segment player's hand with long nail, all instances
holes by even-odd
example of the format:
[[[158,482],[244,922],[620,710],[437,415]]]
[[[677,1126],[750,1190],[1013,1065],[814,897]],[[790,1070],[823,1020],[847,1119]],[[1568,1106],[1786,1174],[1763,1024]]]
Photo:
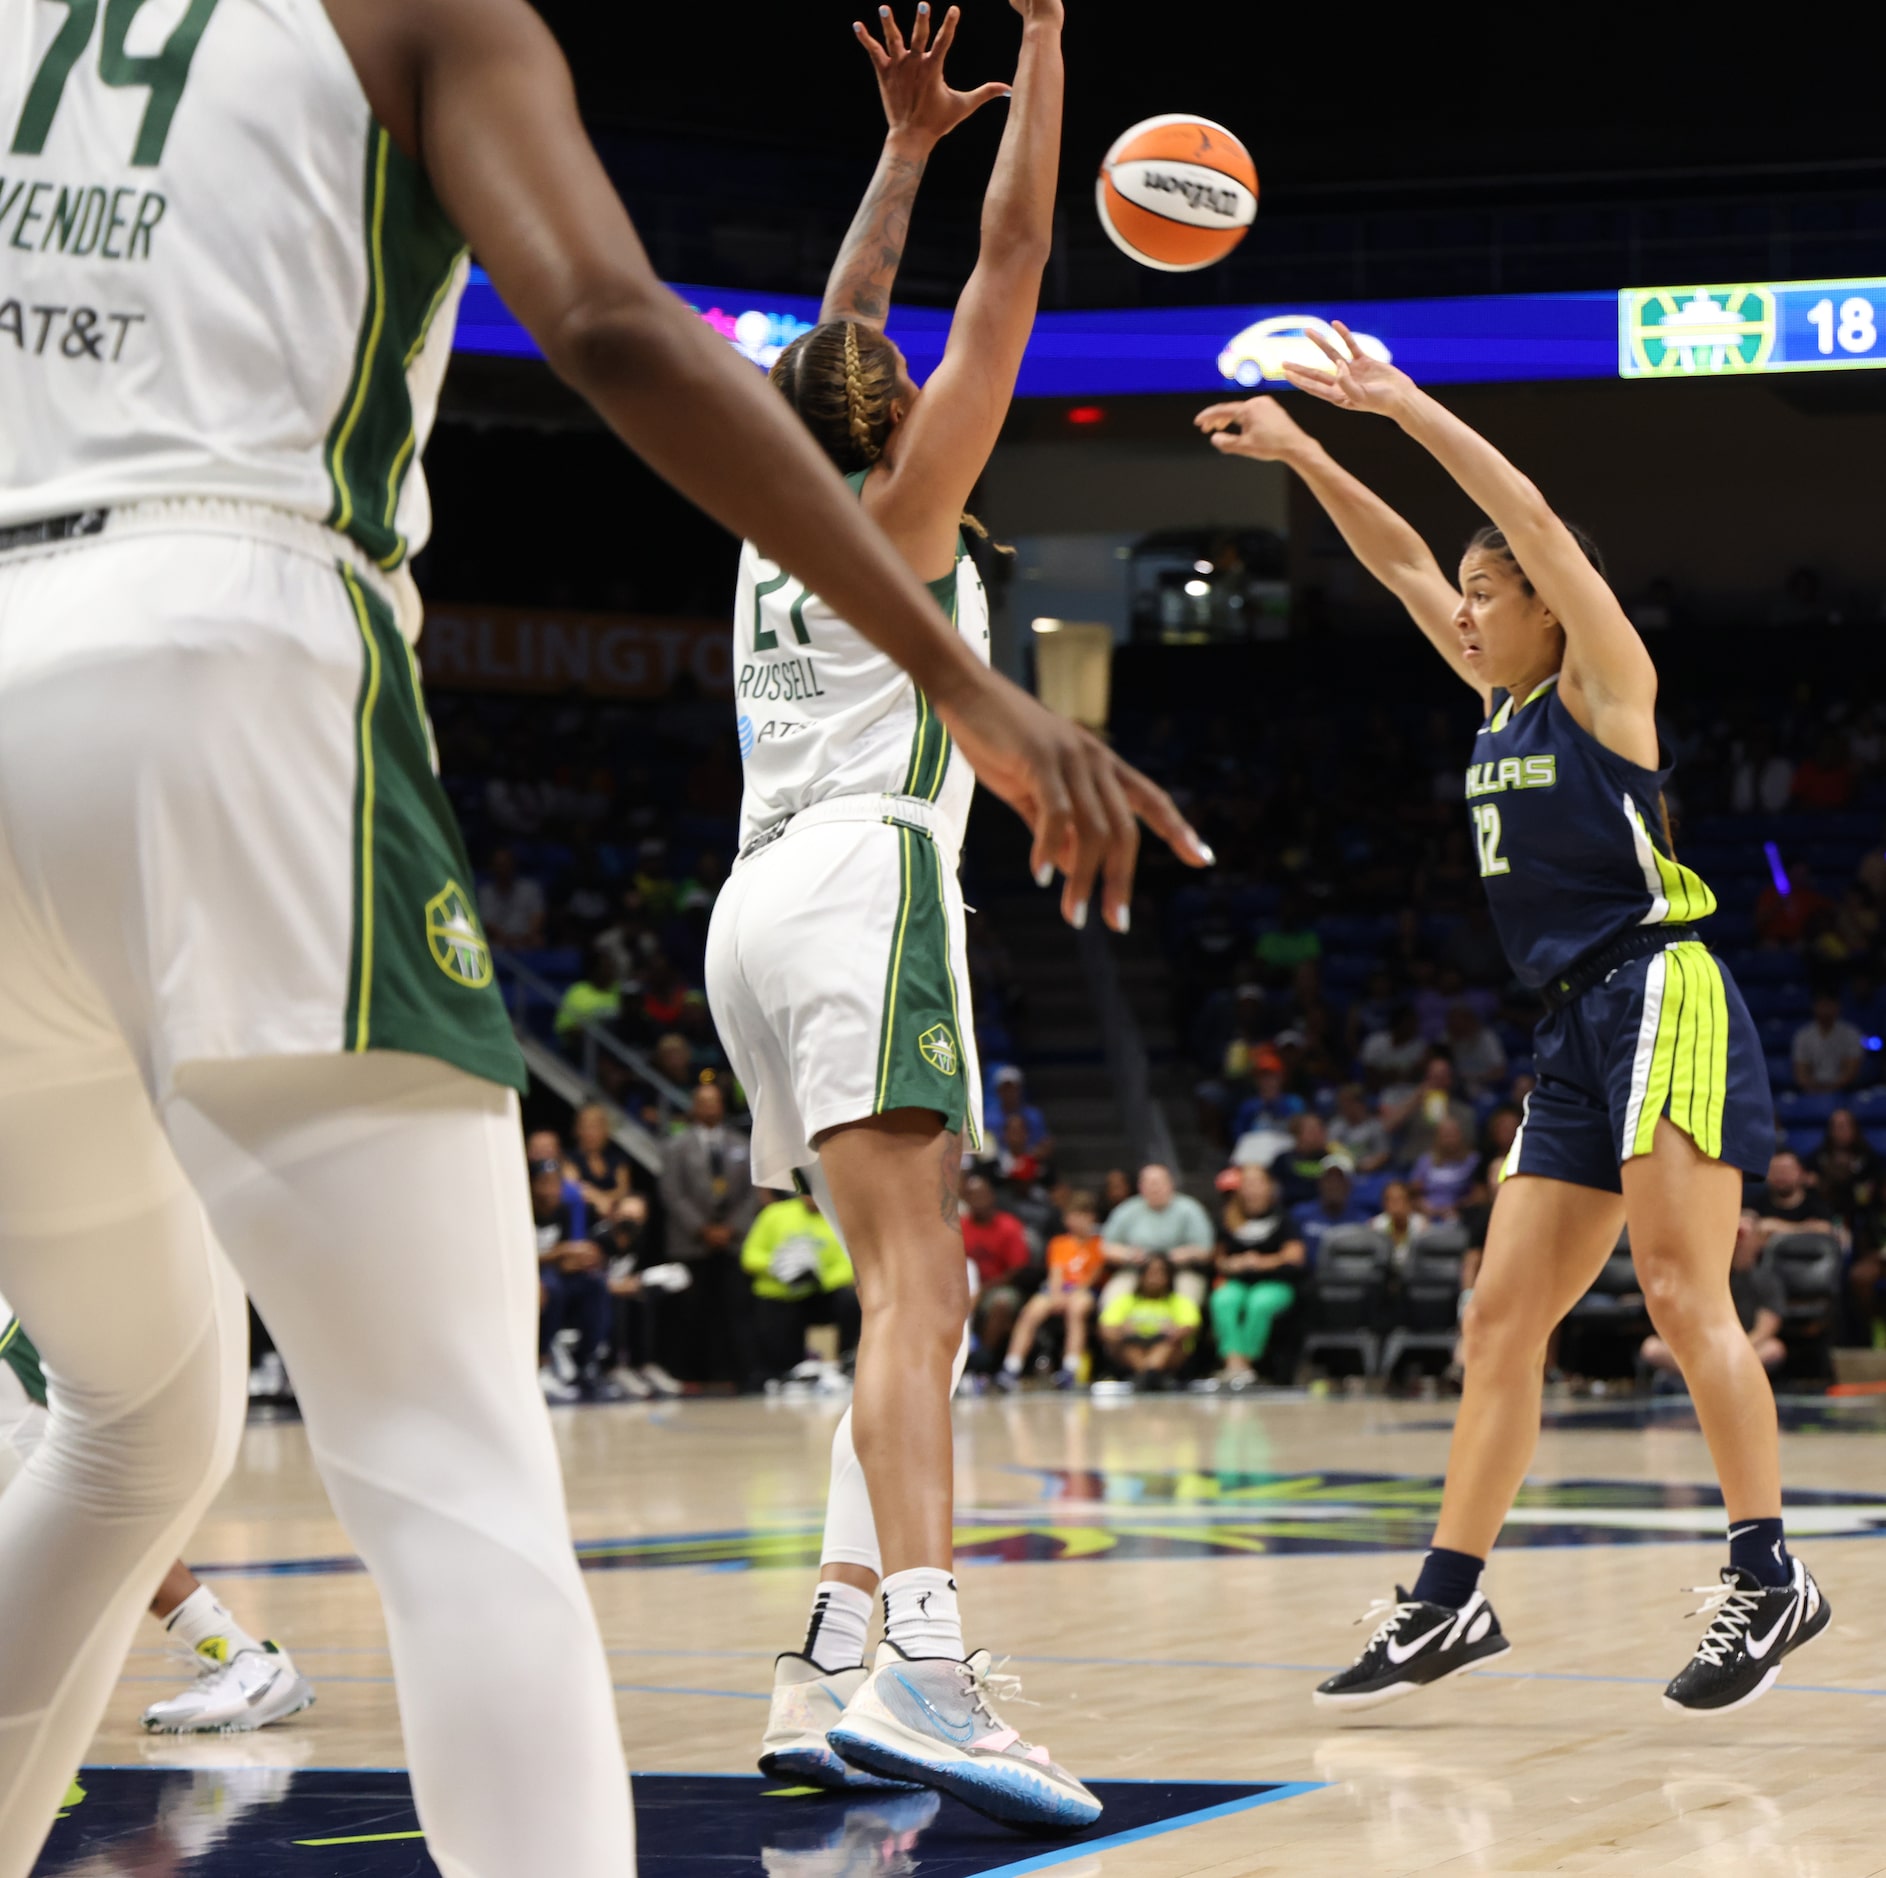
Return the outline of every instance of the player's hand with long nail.
[[[1262,395],[1246,400],[1215,404],[1197,414],[1193,422],[1221,454],[1242,456],[1261,461],[1280,461],[1310,439],[1274,396]]]
[[[1007,84],[992,81],[966,93],[952,89],[944,76],[944,62],[955,35],[961,10],[950,5],[932,39],[932,12],[927,0],[921,2],[907,43],[890,6],[879,6],[878,19],[884,36],[881,44],[861,22],[853,22],[853,30],[873,64],[890,131],[935,141],[947,134],[985,104],[1009,93]]]
[[[1038,883],[1046,886],[1056,871],[1064,875],[1061,913],[1076,928],[1084,926],[1096,882],[1101,883],[1103,918],[1115,931],[1127,931],[1142,821],[1190,867],[1211,866],[1215,857],[1164,790],[1122,760],[1088,730],[1053,713],[1008,680],[986,673],[986,682],[960,702],[932,701],[983,784],[1021,814],[1033,836],[1030,864]]]
[[[1330,361],[1329,371],[1286,361],[1283,372],[1293,386],[1340,408],[1394,417],[1416,387],[1404,371],[1364,353],[1345,324],[1339,321],[1333,323],[1347,350],[1347,357],[1313,329],[1308,335]]]

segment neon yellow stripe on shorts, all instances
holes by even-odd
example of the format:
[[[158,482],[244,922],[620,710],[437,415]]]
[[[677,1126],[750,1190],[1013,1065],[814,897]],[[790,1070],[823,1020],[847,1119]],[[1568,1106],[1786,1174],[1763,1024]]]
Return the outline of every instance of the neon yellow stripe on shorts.
[[[1726,994],[1719,964],[1703,944],[1684,941],[1662,954],[1665,970],[1663,1000],[1636,1133],[1629,1148],[1632,1157],[1652,1152],[1657,1121],[1665,1113],[1711,1158],[1720,1158],[1728,1082],[1728,1019]]]

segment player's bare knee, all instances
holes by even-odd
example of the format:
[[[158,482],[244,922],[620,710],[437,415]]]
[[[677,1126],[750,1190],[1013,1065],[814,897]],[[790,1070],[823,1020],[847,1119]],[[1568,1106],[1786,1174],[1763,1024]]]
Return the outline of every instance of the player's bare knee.
[[[1543,1365],[1545,1342],[1551,1326],[1539,1324],[1536,1313],[1518,1299],[1488,1299],[1478,1290],[1467,1302],[1461,1321],[1461,1360],[1464,1368],[1479,1371]]]
[[[1701,1286],[1679,1261],[1658,1257],[1652,1248],[1634,1247],[1634,1256],[1646,1309],[1656,1333],[1681,1362],[1685,1349],[1726,1326],[1738,1329],[1727,1286]]]

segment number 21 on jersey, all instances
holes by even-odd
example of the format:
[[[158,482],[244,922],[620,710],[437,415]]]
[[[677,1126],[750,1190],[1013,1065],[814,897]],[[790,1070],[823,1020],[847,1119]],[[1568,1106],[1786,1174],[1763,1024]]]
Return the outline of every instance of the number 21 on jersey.
[[[1500,852],[1502,836],[1502,820],[1499,807],[1492,803],[1480,803],[1471,808],[1480,873],[1482,878],[1509,873],[1509,862]]]

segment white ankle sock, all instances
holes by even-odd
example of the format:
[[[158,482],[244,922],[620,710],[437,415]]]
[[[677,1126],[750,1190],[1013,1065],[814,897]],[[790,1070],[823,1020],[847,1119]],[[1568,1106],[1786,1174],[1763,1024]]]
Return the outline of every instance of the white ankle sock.
[[[882,1581],[886,1638],[912,1658],[945,1657],[961,1661],[965,1655],[955,1579],[947,1571],[937,1568],[914,1568],[890,1575]]]
[[[166,1632],[196,1653],[213,1661],[225,1662],[243,1650],[260,1650],[261,1644],[240,1626],[207,1585],[200,1585],[176,1609],[165,1623]]]
[[[820,1581],[813,1602],[802,1653],[823,1671],[830,1672],[859,1667],[864,1662],[864,1649],[873,1608],[872,1594],[846,1583]]]
[[[1004,1357],[1002,1367],[1005,1372],[1011,1375],[1018,1376],[1022,1374],[1024,1369],[1024,1359],[1011,1354]]]

